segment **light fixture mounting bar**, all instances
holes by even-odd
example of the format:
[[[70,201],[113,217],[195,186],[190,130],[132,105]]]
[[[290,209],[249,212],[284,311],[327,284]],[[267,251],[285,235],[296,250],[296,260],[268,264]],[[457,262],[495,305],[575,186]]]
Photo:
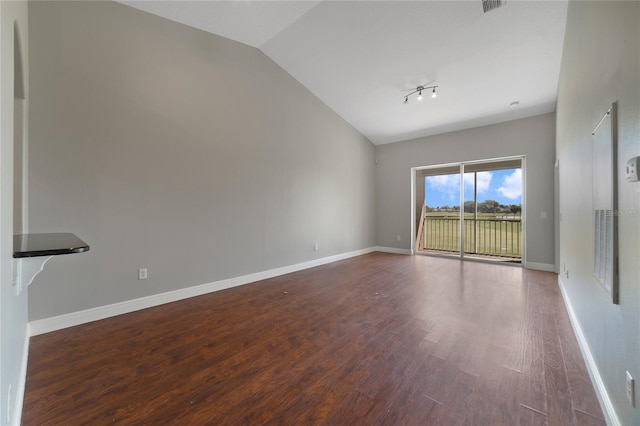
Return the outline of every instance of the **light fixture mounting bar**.
[[[436,97],[436,88],[439,87],[435,85],[431,86],[425,86],[419,85],[421,86],[417,86],[415,90],[408,94],[404,96],[404,100],[403,103],[408,103],[408,98],[412,95],[418,93],[418,100],[422,100],[422,91],[425,91],[431,89],[432,91],[432,97]]]

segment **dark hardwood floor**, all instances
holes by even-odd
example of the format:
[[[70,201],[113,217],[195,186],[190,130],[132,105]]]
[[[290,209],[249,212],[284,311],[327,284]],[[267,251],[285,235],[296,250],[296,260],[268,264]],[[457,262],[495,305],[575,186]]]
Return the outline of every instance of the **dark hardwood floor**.
[[[31,338],[23,421],[24,425],[132,424],[167,425],[236,424],[513,425],[605,425],[603,417],[565,309],[554,274],[501,265],[427,257],[374,253],[307,270]]]

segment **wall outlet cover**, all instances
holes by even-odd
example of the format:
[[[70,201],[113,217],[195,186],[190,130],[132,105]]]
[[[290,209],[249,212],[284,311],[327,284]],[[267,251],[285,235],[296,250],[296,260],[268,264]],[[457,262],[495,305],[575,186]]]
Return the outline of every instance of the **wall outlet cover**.
[[[147,268],[140,268],[138,271],[138,279],[141,280],[146,280],[148,277],[148,273]]]
[[[626,180],[629,182],[636,182],[640,180],[638,172],[640,168],[640,157],[635,157],[627,161],[626,167]]]

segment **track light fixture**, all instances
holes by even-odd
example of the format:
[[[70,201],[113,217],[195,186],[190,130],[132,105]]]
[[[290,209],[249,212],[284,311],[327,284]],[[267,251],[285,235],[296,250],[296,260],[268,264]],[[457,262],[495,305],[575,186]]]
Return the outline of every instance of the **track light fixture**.
[[[423,100],[422,91],[429,90],[427,89],[432,89],[432,93],[431,95],[432,99],[437,97],[436,92],[436,88],[439,86],[417,86],[415,90],[408,94],[404,96],[403,104],[407,104],[410,96],[414,94],[418,93],[417,100],[417,101],[421,101]]]

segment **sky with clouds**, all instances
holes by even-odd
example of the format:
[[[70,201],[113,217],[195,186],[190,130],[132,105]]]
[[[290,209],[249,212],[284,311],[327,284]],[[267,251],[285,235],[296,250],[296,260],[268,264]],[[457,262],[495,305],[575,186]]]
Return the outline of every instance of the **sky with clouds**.
[[[505,205],[522,204],[522,169],[517,169],[477,172],[477,191],[478,203],[490,199]],[[425,203],[430,207],[440,207],[444,205],[454,206],[459,205],[460,189],[460,174],[451,175],[426,176],[425,187]],[[473,186],[474,180],[473,173],[465,173],[464,180],[465,201],[473,200]]]

